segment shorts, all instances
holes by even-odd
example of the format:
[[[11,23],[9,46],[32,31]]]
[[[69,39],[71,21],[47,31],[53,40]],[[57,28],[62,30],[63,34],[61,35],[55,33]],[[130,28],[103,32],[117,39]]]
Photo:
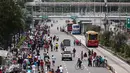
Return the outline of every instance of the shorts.
[[[55,61],[52,61],[52,63],[55,63]]]
[[[58,47],[55,48],[58,49]]]

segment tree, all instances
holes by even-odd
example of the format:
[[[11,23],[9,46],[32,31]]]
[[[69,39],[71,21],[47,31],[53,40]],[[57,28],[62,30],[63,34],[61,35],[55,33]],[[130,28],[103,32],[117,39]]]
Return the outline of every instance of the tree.
[[[20,6],[13,0],[0,0],[0,25],[1,23],[0,30],[0,34],[1,32],[0,37],[1,35],[0,40],[0,42],[5,46],[3,47],[7,49],[8,43],[8,42],[12,36],[10,35],[13,34],[18,33],[18,30],[23,30],[24,26],[23,23],[24,25],[24,21],[22,12]]]
[[[121,52],[121,48],[124,48],[122,46],[124,43],[125,45],[127,41],[127,37],[126,34],[121,33],[117,33],[114,37],[114,41],[113,45],[114,43],[113,47],[116,53],[117,52]]]
[[[101,27],[96,25],[88,25],[87,27],[87,31],[92,30],[93,31],[100,32],[101,31]]]
[[[110,45],[111,41],[112,32],[108,31],[106,31],[101,35],[100,39],[102,40],[100,40],[102,45],[109,47],[111,44]]]

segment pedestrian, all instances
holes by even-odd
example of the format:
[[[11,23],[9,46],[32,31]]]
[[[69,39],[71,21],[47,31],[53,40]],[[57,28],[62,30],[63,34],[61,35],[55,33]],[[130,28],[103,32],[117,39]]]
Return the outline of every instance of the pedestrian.
[[[51,63],[48,59],[47,64],[47,70],[50,70],[50,67]]]
[[[51,72],[54,73],[55,73],[53,68],[52,67]]]
[[[36,67],[33,63],[32,65],[32,69],[33,73],[35,73],[36,69]]]
[[[83,51],[81,51],[81,60],[83,60]]]
[[[40,62],[41,70],[45,69],[44,68],[44,63],[42,59]]]
[[[3,73],[1,69],[0,68],[0,73]]]
[[[84,55],[84,59],[86,62],[87,58],[87,53],[85,51]]]
[[[55,61],[56,59],[54,55],[52,55],[52,65],[55,66]]]
[[[76,50],[77,49],[73,48],[73,57],[75,57]]]
[[[61,64],[59,68],[60,69],[60,73],[63,73],[63,68]]]
[[[53,44],[51,42],[50,48],[51,46],[51,51],[53,51]]]
[[[56,73],[60,73],[60,70],[58,65],[56,72]]]

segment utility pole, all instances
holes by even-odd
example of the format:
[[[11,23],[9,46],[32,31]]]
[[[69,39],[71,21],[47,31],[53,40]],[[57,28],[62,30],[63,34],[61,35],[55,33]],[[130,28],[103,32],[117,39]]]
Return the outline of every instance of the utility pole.
[[[108,24],[107,14],[108,12],[107,0],[104,0],[105,4],[105,14],[104,23],[105,31],[107,31],[109,29]]]

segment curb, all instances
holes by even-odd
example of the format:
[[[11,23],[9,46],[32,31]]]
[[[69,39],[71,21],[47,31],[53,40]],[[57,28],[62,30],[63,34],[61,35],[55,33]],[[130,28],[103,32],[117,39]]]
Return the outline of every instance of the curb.
[[[107,65],[106,69],[108,69],[111,73],[115,73],[115,70],[112,66],[108,65]],[[89,50],[87,46],[86,46],[82,43],[80,44],[83,46],[88,50]],[[69,35],[73,37],[74,39],[78,39],[77,38],[73,36],[73,35],[69,33]],[[106,49],[106,48],[100,45],[99,46],[101,47]],[[66,31],[65,32],[66,34]]]

